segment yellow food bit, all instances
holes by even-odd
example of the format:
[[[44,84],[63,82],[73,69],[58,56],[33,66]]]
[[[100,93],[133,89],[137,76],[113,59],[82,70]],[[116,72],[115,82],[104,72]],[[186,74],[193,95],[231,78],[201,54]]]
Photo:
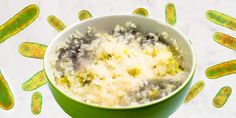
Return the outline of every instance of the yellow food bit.
[[[92,81],[94,78],[94,74],[90,72],[91,73],[87,73],[87,81]]]
[[[131,76],[136,77],[139,73],[140,75],[141,70],[138,68],[131,68],[127,70],[128,74]]]
[[[150,99],[155,99],[160,96],[160,91],[157,89],[153,89],[155,90],[150,91],[149,96]]]
[[[77,72],[76,77],[79,82],[83,85],[87,83],[90,83],[94,78],[96,74],[93,73],[88,71],[84,71],[86,72]]]
[[[169,62],[167,68],[168,68],[167,71],[169,74],[174,75],[180,71],[181,71],[180,66],[179,68],[179,64],[176,59],[172,58],[167,61]]]
[[[149,55],[153,57],[156,57],[159,52],[160,51],[154,48],[150,49],[152,50],[143,50],[143,53],[147,55]]]
[[[82,72],[77,72],[76,74],[76,78],[79,82],[83,83],[84,77],[84,73]]]
[[[149,54],[149,51],[147,50],[143,50],[144,55],[145,54]]]
[[[122,58],[122,56],[116,53],[112,53],[111,55],[112,59],[118,60]]]
[[[152,67],[155,69],[156,69],[156,75],[159,76],[165,76],[167,74],[174,75],[179,72],[183,70],[181,69],[179,64],[177,60],[175,59],[177,58],[172,57],[170,58],[168,58],[167,61],[160,61]],[[162,67],[164,66],[166,68],[158,68],[159,66]]]
[[[157,76],[164,76],[167,72],[167,68],[165,68],[165,67],[167,64],[167,63],[163,61],[160,61],[152,67],[155,69],[156,75]],[[157,67],[163,67],[164,66],[164,68],[160,69]]]
[[[154,57],[157,55],[159,51],[157,49],[153,49],[151,53],[151,56]]]
[[[103,80],[105,79],[105,77],[101,77],[98,79]]]
[[[113,80],[114,79],[122,75],[115,73],[113,74],[112,75]]]
[[[163,76],[168,72],[165,70],[161,71],[159,71],[155,74],[158,76]]]
[[[124,51],[124,54],[129,55],[130,55],[130,53],[128,49],[124,49],[123,53]]]
[[[98,55],[98,59],[103,60],[101,61],[110,60],[108,59],[112,56],[111,55],[104,51],[103,51],[99,54]]]
[[[103,64],[105,65],[107,69],[112,70],[116,69],[115,68],[115,67],[107,63]]]
[[[65,76],[63,77],[62,77],[58,79],[56,79],[56,82],[61,85],[65,85],[69,87],[70,85],[70,83],[66,76]]]

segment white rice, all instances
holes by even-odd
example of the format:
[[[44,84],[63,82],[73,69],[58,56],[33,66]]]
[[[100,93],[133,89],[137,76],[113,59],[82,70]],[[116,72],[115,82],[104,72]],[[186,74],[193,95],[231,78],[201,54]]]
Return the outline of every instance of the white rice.
[[[66,93],[74,97],[80,101],[101,106],[118,107],[142,104],[159,99],[166,96],[175,90],[184,82],[188,72],[181,68],[181,56],[173,52],[178,52],[177,48],[172,48],[158,39],[162,38],[164,40],[169,37],[168,32],[158,33],[144,33],[140,31],[137,25],[132,22],[128,22],[123,25],[117,25],[112,32],[108,33],[95,32],[93,28],[88,28],[88,31],[84,34],[82,34],[77,31],[69,36],[68,40],[58,45],[57,52],[56,50],[57,57],[51,57],[51,63],[57,86],[61,88]]]

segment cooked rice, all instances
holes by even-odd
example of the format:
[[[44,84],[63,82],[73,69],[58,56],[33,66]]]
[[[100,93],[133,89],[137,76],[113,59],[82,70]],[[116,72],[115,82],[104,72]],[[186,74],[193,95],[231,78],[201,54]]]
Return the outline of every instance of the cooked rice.
[[[110,33],[96,32],[94,28],[89,28],[85,34],[82,34],[77,31],[70,35],[66,41],[57,45],[56,53],[57,57],[51,57],[51,63],[57,86],[67,93],[80,101],[101,106],[118,107],[142,104],[159,99],[168,95],[178,88],[184,81],[188,73],[181,66],[181,58],[180,54],[176,53],[178,48],[174,48],[162,42],[165,39],[170,38],[167,32],[160,33],[145,33],[139,30],[139,28],[134,22],[128,22],[123,25],[117,25]]]

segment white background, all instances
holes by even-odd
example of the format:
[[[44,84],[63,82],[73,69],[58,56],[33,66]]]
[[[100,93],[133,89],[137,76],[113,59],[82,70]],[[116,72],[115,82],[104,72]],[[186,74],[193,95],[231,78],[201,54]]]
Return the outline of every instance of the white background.
[[[213,33],[217,31],[221,31],[236,37],[236,32],[230,30],[214,24],[208,21],[205,16],[205,12],[209,9],[213,9],[230,15],[236,18],[236,12],[235,10],[236,0],[115,0],[36,0],[0,0],[0,24],[3,23],[22,9],[30,4],[34,3],[38,5],[40,9],[40,14],[38,19],[28,27],[16,35],[10,38],[0,45],[0,69],[8,82],[15,98],[15,104],[14,108],[8,111],[0,110],[0,118],[24,118],[29,117],[52,118],[64,118],[69,117],[58,105],[55,101],[47,85],[44,86],[36,90],[41,92],[43,95],[43,105],[41,114],[36,116],[32,115],[30,107],[31,101],[31,94],[36,91],[27,92],[22,90],[21,85],[34,74],[42,69],[42,60],[26,58],[22,56],[18,53],[18,47],[22,42],[29,41],[42,43],[47,45],[57,33],[47,22],[47,16],[54,15],[61,19],[66,25],[70,25],[76,22],[79,22],[77,15],[80,10],[86,9],[90,11],[93,15],[95,17],[114,14],[130,14],[132,10],[138,7],[144,7],[149,9],[150,17],[161,21],[165,22],[165,13],[164,15],[165,6],[168,2],[172,2],[176,5],[177,15],[177,22],[176,27],[186,35],[192,43],[196,53],[197,61],[197,70],[193,81],[203,80],[207,83],[204,89],[194,100],[187,104],[183,104],[170,118],[223,118],[231,118],[236,117],[236,112],[235,108],[236,104],[236,94],[234,91],[236,88],[236,76],[234,75],[227,76],[216,80],[210,80],[205,77],[204,72],[206,68],[220,62],[235,59],[236,55],[235,51],[226,48],[216,43],[212,38]],[[212,100],[218,90],[222,87],[227,85],[233,87],[233,93],[223,108],[219,109],[214,108],[212,104]]]

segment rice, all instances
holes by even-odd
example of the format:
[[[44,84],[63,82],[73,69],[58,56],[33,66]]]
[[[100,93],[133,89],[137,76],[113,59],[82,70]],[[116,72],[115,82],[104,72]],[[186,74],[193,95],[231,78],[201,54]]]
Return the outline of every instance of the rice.
[[[142,104],[159,99],[168,95],[178,88],[185,80],[185,79],[188,74],[181,66],[182,61],[177,46],[173,47],[163,42],[166,38],[171,38],[167,32],[157,33],[147,32],[149,33],[142,32],[136,24],[132,22],[128,22],[123,25],[118,25],[110,32],[96,32],[94,28],[89,27],[86,33],[82,34],[80,32],[76,31],[70,35],[66,41],[58,44],[55,52],[56,56],[51,57],[51,63],[56,85],[66,93],[82,102],[101,106],[116,107],[122,107]]]

